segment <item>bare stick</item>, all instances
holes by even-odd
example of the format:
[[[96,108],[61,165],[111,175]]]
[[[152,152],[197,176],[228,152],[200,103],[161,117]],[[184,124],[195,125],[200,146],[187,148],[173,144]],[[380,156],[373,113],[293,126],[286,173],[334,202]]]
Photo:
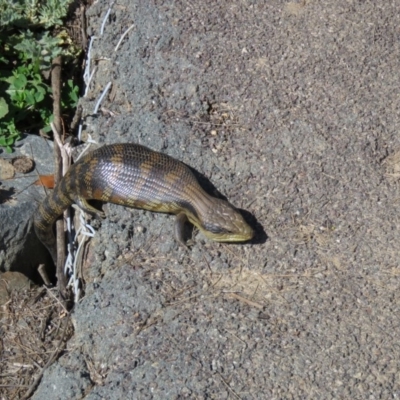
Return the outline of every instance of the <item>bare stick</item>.
[[[62,59],[60,55],[54,59],[52,65],[51,79],[53,98],[53,106],[54,124],[56,132],[61,132],[62,127],[61,120],[61,102],[60,98],[61,86],[61,67]],[[57,254],[57,258],[56,273],[58,281],[58,287],[61,294],[66,295],[66,280],[63,272],[65,256],[65,245],[64,224],[63,219],[58,219],[56,222],[56,232]],[[54,146],[55,170],[55,185],[62,177],[62,171],[61,148],[58,146]]]
[[[54,137],[54,140],[60,151],[61,157],[61,163],[62,167],[61,172],[61,177],[65,175],[69,168],[71,163],[70,160],[71,160],[70,153],[71,155],[71,150],[69,145],[64,145],[62,142],[61,137],[53,121],[50,125],[52,129]],[[67,148],[68,146],[68,150],[67,152]]]
[[[250,306],[263,310],[265,307],[262,305],[256,302],[250,300],[235,293],[226,293],[228,294],[232,297],[245,303],[249,305]]]
[[[111,86],[111,82],[109,82],[106,86],[101,95],[95,106],[93,114],[97,114],[98,110],[103,99],[107,93]]]
[[[40,275],[46,286],[52,286],[51,282],[46,271],[45,266],[44,264],[40,264],[38,268],[38,271]]]
[[[135,25],[133,23],[122,35],[119,41],[116,46],[114,51],[116,52],[118,49],[121,43],[125,37],[129,32],[131,30],[132,30]]]
[[[101,26],[100,35],[103,35],[104,31],[104,28],[111,11],[111,9],[114,3],[114,1],[112,1],[109,6],[108,10],[104,18]]]
[[[97,67],[95,66],[89,76],[87,82],[85,80],[86,86],[84,94],[83,98],[84,97],[86,97],[89,90],[90,84],[93,77],[97,69]]]
[[[87,86],[89,81],[91,72],[90,73],[91,61],[91,52],[93,41],[98,38],[96,36],[92,36],[90,39],[90,40],[87,53],[87,59],[85,69],[83,76],[84,81]]]

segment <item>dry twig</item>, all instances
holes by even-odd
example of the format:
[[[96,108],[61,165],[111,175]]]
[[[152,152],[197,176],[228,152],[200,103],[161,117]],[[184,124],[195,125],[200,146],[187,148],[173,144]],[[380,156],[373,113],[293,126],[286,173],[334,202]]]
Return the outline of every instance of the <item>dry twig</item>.
[[[51,79],[53,98],[53,106],[54,124],[56,132],[61,132],[62,128],[61,119],[61,68],[62,58],[59,56],[53,60],[52,67]],[[58,219],[56,223],[57,260],[57,264],[56,266],[57,270],[58,288],[64,297],[66,294],[66,279],[64,273],[65,251],[65,245],[64,224],[63,219]],[[61,148],[58,146],[54,146],[55,168],[55,185],[62,177],[62,167]]]

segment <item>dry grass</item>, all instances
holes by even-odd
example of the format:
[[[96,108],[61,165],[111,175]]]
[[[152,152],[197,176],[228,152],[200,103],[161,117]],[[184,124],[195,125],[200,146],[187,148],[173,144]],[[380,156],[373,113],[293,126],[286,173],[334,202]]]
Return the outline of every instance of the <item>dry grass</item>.
[[[1,323],[0,330],[1,334],[0,349],[0,372],[1,382],[0,386],[1,400],[22,399],[29,398],[39,382],[45,369],[55,361],[64,349],[67,341],[72,335],[73,331],[69,316],[56,296],[55,292],[41,288],[37,288],[30,290],[12,292],[9,301],[1,307],[0,315]]]

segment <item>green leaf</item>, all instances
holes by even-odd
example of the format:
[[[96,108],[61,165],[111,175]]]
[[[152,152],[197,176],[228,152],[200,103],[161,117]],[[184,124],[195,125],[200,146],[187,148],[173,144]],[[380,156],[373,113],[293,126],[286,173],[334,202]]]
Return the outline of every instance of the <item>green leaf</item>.
[[[37,87],[37,90],[35,94],[35,99],[36,103],[38,103],[44,100],[45,96],[45,90],[41,87]]]
[[[17,74],[19,75],[14,76],[14,80],[13,78],[12,83],[15,88],[15,89],[20,90],[24,89],[27,83],[27,79],[25,75],[21,74]]]
[[[31,91],[25,91],[26,98],[26,102],[28,106],[32,106],[35,105],[35,93],[33,89],[29,90]]]
[[[7,103],[4,98],[0,97],[0,118],[3,118],[9,112],[9,108]]]

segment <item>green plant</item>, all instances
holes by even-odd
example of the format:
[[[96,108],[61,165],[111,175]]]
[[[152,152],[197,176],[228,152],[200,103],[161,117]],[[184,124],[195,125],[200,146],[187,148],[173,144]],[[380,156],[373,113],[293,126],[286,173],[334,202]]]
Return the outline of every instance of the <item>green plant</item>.
[[[76,53],[72,46],[65,46],[65,31],[58,37],[53,37],[49,31],[42,30],[61,23],[61,18],[66,15],[71,0],[50,0],[46,1],[28,0],[0,0],[0,27],[4,30],[0,31],[0,146],[5,147],[7,151],[11,153],[13,143],[20,138],[20,132],[24,130],[38,130],[49,131],[52,118],[52,108],[51,89],[47,78],[49,74],[52,60],[60,54],[67,56]],[[72,80],[68,80],[67,84],[63,86],[62,99],[62,105],[65,110],[75,108],[78,100],[78,87],[74,85]],[[19,29],[22,25],[32,29]]]
[[[10,25],[24,28],[34,26],[48,28],[62,24],[62,20],[67,14],[69,5],[72,3],[72,0],[49,0],[45,1],[33,0],[0,0],[0,26],[4,27]]]
[[[0,146],[5,147],[9,154],[12,150],[11,145],[19,138],[19,134],[17,130],[13,121],[12,120],[5,124],[0,121]],[[0,120],[9,113],[9,108],[7,103],[4,98],[0,98]]]
[[[62,93],[66,95],[62,97],[62,107],[67,108],[75,108],[78,106],[79,96],[79,87],[75,85],[74,84],[72,80],[71,79],[67,81],[67,90],[62,91],[64,92]]]

